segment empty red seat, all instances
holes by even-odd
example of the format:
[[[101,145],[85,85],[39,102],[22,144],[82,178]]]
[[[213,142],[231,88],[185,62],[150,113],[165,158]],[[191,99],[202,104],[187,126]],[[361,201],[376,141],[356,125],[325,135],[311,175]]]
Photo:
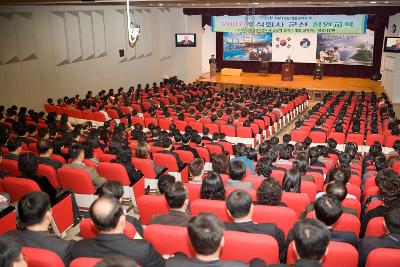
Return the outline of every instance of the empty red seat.
[[[346,143],[354,142],[355,143],[359,146],[363,145],[364,143],[364,134],[358,133],[349,133],[346,138]]]
[[[304,211],[306,207],[310,202],[308,195],[302,193],[282,192],[282,202],[283,202],[288,205],[287,206],[295,211],[299,218],[301,215]]]
[[[59,183],[56,170],[51,166],[44,164],[39,164],[38,167],[37,174],[40,176],[45,176],[55,189],[56,188],[61,188],[60,184]]]
[[[321,131],[311,131],[309,135],[309,136],[312,140],[313,143],[325,143],[326,141],[326,133],[325,133]]]
[[[331,132],[328,136],[328,138],[330,138],[334,139],[337,143],[338,144],[344,144],[345,138],[345,134],[341,132]]]
[[[291,136],[291,140],[295,142],[304,142],[304,141],[307,136],[307,132],[302,130],[292,130],[290,134]]]
[[[384,142],[384,138],[383,135],[375,134],[367,134],[366,141],[366,146],[371,146],[373,143],[378,142],[383,146]]]
[[[2,186],[5,192],[7,192],[10,196],[10,201],[13,202],[19,201],[22,197],[29,193],[37,191],[41,191],[41,190],[38,184],[32,180],[23,178],[11,177],[7,177],[3,179]]]
[[[138,209],[140,217],[140,220],[143,225],[149,225],[153,216],[157,214],[164,214],[168,213],[169,209],[168,205],[163,195],[144,195],[140,197],[139,197],[137,201]]]
[[[183,163],[190,163],[194,158],[194,156],[192,152],[184,150],[174,150],[174,152],[176,152],[179,156],[179,157]]]
[[[106,118],[105,114],[104,114],[101,112],[94,112],[94,120],[100,122],[105,122],[106,120]]]

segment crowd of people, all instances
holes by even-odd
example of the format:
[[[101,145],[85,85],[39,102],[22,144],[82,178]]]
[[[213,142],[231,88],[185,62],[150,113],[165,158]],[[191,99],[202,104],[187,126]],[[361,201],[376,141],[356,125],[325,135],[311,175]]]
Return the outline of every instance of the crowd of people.
[[[3,153],[0,159],[18,161],[19,177],[32,180],[38,184],[42,192],[33,192],[23,197],[18,203],[18,229],[0,237],[0,266],[25,266],[21,246],[42,248],[56,252],[67,266],[74,259],[83,257],[104,258],[97,266],[213,266],[267,266],[267,262],[257,258],[248,263],[220,260],[219,256],[225,243],[223,236],[225,230],[269,235],[278,243],[281,266],[285,266],[289,246],[294,240],[294,250],[298,259],[294,266],[321,266],[330,241],[345,242],[357,249],[359,254],[358,266],[363,267],[371,251],[377,248],[400,248],[400,178],[394,166],[400,159],[400,141],[393,142],[394,151],[387,155],[382,152],[382,144],[374,142],[365,156],[361,155],[355,142],[347,142],[341,152],[331,137],[326,144],[315,145],[309,136],[302,142],[293,142],[290,134],[285,134],[281,143],[277,137],[263,140],[254,148],[241,143],[231,144],[223,133],[210,134],[207,127],[200,132],[189,125],[180,131],[174,123],[191,117],[193,122],[205,119],[211,123],[250,127],[259,120],[273,124],[299,105],[295,100],[306,93],[302,90],[263,90],[251,87],[230,88],[218,90],[211,84],[187,84],[179,82],[171,84],[160,84],[132,87],[125,93],[121,87],[117,93],[102,91],[95,95],[90,91],[83,99],[79,95],[56,100],[48,99],[47,104],[86,110],[104,112],[107,119],[104,125],[97,127],[91,120],[80,124],[72,124],[64,114],[37,112],[21,107],[0,108],[0,144]],[[133,224],[138,235],[143,237],[143,225],[135,218],[125,214],[122,203],[123,188],[120,183],[108,180],[97,173],[96,167],[106,153],[113,156],[112,162],[123,165],[133,186],[143,175],[131,158],[149,159],[158,178],[156,193],[164,196],[169,209],[168,214],[155,214],[150,223],[186,227],[195,255],[191,258],[184,254],[162,255],[146,240],[131,239],[124,235],[126,224]],[[399,121],[385,96],[352,93],[348,95],[342,93],[336,96],[329,94],[303,117],[295,122],[296,129],[303,129],[313,123],[309,130],[329,133],[333,128],[335,132],[373,134],[389,132],[397,136]],[[98,237],[75,241],[67,241],[53,236],[49,231],[52,216],[51,204],[69,191],[54,187],[47,178],[38,174],[40,163],[56,169],[71,168],[87,171],[100,197],[92,203],[88,216],[99,231]],[[222,222],[215,214],[207,213],[191,216],[188,190],[185,184],[168,174],[152,160],[154,153],[172,154],[179,168],[185,165],[176,150],[190,151],[194,158],[188,163],[189,183],[200,186],[200,199],[224,201],[232,222]],[[301,193],[305,181],[317,184],[318,191],[287,236],[278,225],[271,223],[255,223],[252,218],[254,205],[288,207],[281,197],[284,192]],[[334,227],[344,212],[360,217],[361,227],[359,236],[352,232],[337,231]],[[383,217],[387,233],[379,238],[365,236],[368,223],[375,217]],[[173,121],[166,131],[154,123],[144,125],[134,122],[136,118],[169,118]],[[207,163],[196,148],[206,147],[208,143],[220,147],[222,153],[210,154],[211,168],[206,168]],[[361,206],[361,212],[345,205],[345,199],[358,200]],[[378,188],[376,194],[366,195],[366,190],[372,181]],[[82,217],[73,198],[75,225]],[[114,120],[108,116],[108,109],[114,109],[120,118]],[[10,202],[6,191],[0,197],[4,203]],[[10,176],[6,170],[0,169],[1,178]],[[349,190],[355,186],[361,192],[359,196]],[[257,187],[248,177],[260,180]],[[261,134],[266,129],[256,128],[256,134]],[[129,113],[123,112],[122,106],[129,108]],[[248,191],[255,190],[255,199]],[[230,146],[234,153],[230,153],[226,145]],[[176,102],[168,95],[175,96]]]

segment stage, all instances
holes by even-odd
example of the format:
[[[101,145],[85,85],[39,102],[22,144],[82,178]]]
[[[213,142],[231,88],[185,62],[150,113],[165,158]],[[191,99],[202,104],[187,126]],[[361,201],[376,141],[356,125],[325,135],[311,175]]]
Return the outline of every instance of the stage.
[[[239,85],[249,85],[258,86],[264,88],[280,88],[301,89],[306,88],[309,94],[312,99],[319,99],[329,92],[336,94],[342,91],[350,92],[351,91],[359,92],[363,91],[368,92],[375,92],[379,93],[383,91],[383,87],[380,82],[362,78],[329,77],[323,77],[322,80],[313,80],[313,76],[307,75],[294,75],[293,81],[281,81],[281,74],[269,74],[265,76],[261,76],[257,73],[244,73],[240,76],[224,76],[219,73],[218,72],[216,78],[210,79],[210,73],[201,75],[197,81],[218,83],[223,88],[232,87],[236,87]]]

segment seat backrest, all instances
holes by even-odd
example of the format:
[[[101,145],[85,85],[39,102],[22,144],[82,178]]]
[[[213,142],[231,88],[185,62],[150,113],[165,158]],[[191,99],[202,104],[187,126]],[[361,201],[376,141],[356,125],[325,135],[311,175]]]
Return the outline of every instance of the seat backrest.
[[[355,247],[347,243],[341,242],[330,241],[328,247],[328,251],[327,255],[323,258],[323,267],[336,267],[338,266],[343,267],[356,267],[358,260],[358,253]],[[287,256],[287,264],[293,264],[297,261],[297,257],[294,251],[293,246],[293,240],[289,246]]]
[[[141,171],[143,174],[145,178],[156,178],[156,173],[153,166],[152,162],[148,159],[144,159],[132,157],[132,162],[136,169]]]
[[[172,124],[172,121],[168,119],[159,119],[159,125],[162,131],[163,130],[169,130],[170,125]]]
[[[82,111],[83,119],[87,120],[91,120],[91,121],[95,120],[93,112],[88,110],[84,110]]]
[[[307,195],[309,198],[310,202],[314,201],[316,197],[317,191],[317,186],[314,182],[310,181],[301,181],[301,185],[300,192],[303,193],[307,194]]]
[[[185,130],[185,127],[189,124],[186,121],[174,120],[174,124],[175,124],[177,129],[182,132],[186,131]]]
[[[290,134],[291,136],[291,140],[295,142],[304,142],[304,141],[307,136],[307,132],[302,130],[292,130]]]
[[[345,198],[342,202],[342,206],[346,208],[354,209],[357,213],[357,217],[360,218],[361,210],[361,204],[359,200],[350,198]]]
[[[337,231],[341,231],[354,232],[356,236],[359,236],[360,228],[360,220],[354,215],[346,213],[343,213],[336,224],[333,227],[333,229]]]
[[[282,193],[282,199],[281,201],[285,203],[287,206],[295,211],[299,218],[305,209],[306,207],[310,202],[310,201],[309,197],[305,194],[301,193],[283,192]]]
[[[51,159],[59,162],[63,164],[66,164],[66,159],[65,161],[64,157],[61,156],[56,154],[52,154],[50,157]]]
[[[286,237],[288,233],[293,227],[298,218],[294,210],[286,207],[274,206],[255,205],[254,207],[252,219],[258,223],[273,223],[286,234],[285,235]]]
[[[22,249],[22,253],[24,254],[29,267],[41,267],[46,266],[59,267],[63,267],[65,266],[62,260],[59,255],[52,251],[38,248],[24,247]]]
[[[99,234],[99,230],[95,227],[91,218],[84,218],[80,223],[80,232],[82,236],[83,239],[94,238]],[[134,239],[136,233],[136,229],[135,228],[130,222],[126,221],[124,232],[124,235],[128,237],[129,238]]]
[[[364,134],[358,133],[349,133],[346,138],[346,142],[348,143],[353,142],[357,144],[359,146],[363,145],[364,143]]]
[[[74,223],[74,219],[71,193],[64,191],[62,197],[57,198],[57,203],[53,204],[51,209],[52,211],[52,225],[53,229],[58,236],[62,236]]]
[[[62,189],[71,189],[74,193],[79,194],[94,194],[96,191],[89,175],[85,170],[77,169],[63,167],[57,170],[57,175]]]
[[[174,152],[176,152],[179,156],[179,157],[183,163],[188,163],[194,159],[194,156],[192,152],[184,150],[174,150]]]
[[[326,141],[326,133],[319,131],[311,131],[309,135],[310,138],[312,139],[313,143],[325,143]]]
[[[211,155],[212,154],[221,154],[223,151],[222,147],[218,145],[212,144],[208,144],[207,142],[206,146],[209,150]]]
[[[137,199],[138,211],[139,209],[140,220],[143,225],[149,225],[153,216],[157,214],[164,214],[168,213],[169,209],[168,205],[163,195],[145,195],[140,197]]]
[[[371,146],[373,143],[378,142],[383,146],[384,141],[384,137],[383,135],[375,134],[367,134],[366,141],[366,146]]]
[[[208,123],[210,124],[206,124],[205,123],[204,128],[208,128],[209,130],[209,134],[218,133],[220,132],[219,127],[219,125],[218,124]]]
[[[225,201],[214,200],[202,199],[197,199],[191,203],[191,216],[195,216],[202,212],[210,212],[214,214],[219,217],[222,221],[227,222],[231,222],[232,220],[228,214],[226,208]]]
[[[0,235],[4,234],[9,231],[14,230],[16,230],[16,214],[15,207],[11,206],[9,206],[0,212],[0,226],[1,224],[0,231]]]
[[[99,161],[104,162],[110,162],[115,159],[116,159],[116,155],[112,154],[103,153],[99,155]]]
[[[24,196],[29,193],[37,191],[41,191],[41,190],[38,184],[32,180],[23,178],[11,177],[7,177],[3,179],[2,186],[5,191],[6,192],[10,195],[10,199],[12,203],[18,201]]]
[[[106,121],[106,119],[105,115],[101,112],[94,112],[94,119],[95,121],[104,122]]]
[[[56,170],[51,166],[44,164],[39,164],[38,167],[37,174],[40,176],[44,176],[47,178],[54,188],[59,188],[61,187],[59,182],[58,179]]]
[[[1,163],[1,168],[9,174],[10,176],[17,177],[21,175],[21,172],[18,167],[18,161],[16,160],[3,159]]]
[[[368,223],[367,228],[365,234],[365,236],[376,237],[381,237],[381,236],[386,234],[386,228],[384,224],[384,217],[373,217]]]
[[[130,185],[130,182],[128,174],[125,168],[122,164],[116,163],[104,162],[100,162],[97,167],[98,174],[103,177],[107,178],[108,180],[121,182],[120,183],[124,186],[126,186]]]
[[[211,161],[210,154],[209,150],[207,148],[203,147],[194,147],[198,153],[201,159],[202,158],[206,161],[204,162],[209,162]]]
[[[168,168],[168,171],[176,172],[179,171],[179,170],[176,159],[175,158],[173,155],[161,153],[154,153],[153,156],[154,163],[159,166],[165,167]]]
[[[231,137],[235,137],[236,135],[236,130],[234,126],[230,125],[220,125],[220,132],[225,134],[227,136]]]
[[[189,202],[191,203],[195,200],[200,199],[201,185],[202,184],[197,184],[185,183],[184,185],[188,192]]]
[[[278,181],[279,185],[282,186],[283,180],[285,173],[285,171],[279,170],[272,170],[271,175],[274,179]]]
[[[341,132],[331,132],[328,137],[329,138],[330,138],[334,139],[337,143],[338,144],[344,144],[345,138],[345,134]]]
[[[398,267],[400,262],[400,251],[399,249],[391,248],[379,248],[371,251],[368,256],[367,259],[365,267],[375,267],[379,266],[390,267]]]

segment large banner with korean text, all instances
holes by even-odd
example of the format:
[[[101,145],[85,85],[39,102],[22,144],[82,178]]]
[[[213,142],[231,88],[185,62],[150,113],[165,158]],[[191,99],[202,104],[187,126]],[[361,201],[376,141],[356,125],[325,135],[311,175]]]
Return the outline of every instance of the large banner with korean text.
[[[366,32],[368,15],[359,14],[361,15],[275,15],[235,16],[212,16],[212,30],[215,32],[245,32],[264,33],[268,32],[277,33],[328,33],[351,34],[362,34]]]

